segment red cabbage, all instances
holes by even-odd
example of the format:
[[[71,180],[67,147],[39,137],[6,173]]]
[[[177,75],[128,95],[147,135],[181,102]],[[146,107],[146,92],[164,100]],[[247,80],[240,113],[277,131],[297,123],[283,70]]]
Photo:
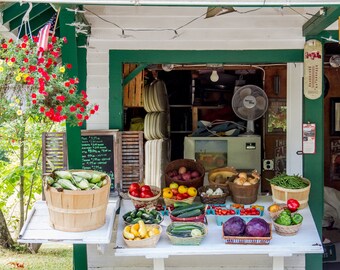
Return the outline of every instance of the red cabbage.
[[[235,217],[232,217],[223,223],[223,227],[224,235],[229,236],[240,236],[244,234],[246,223],[242,218],[238,216],[233,216]]]
[[[262,237],[269,236],[270,234],[270,229],[269,225],[264,219],[260,218],[252,218],[247,224],[245,229],[245,233],[247,236],[258,237]]]

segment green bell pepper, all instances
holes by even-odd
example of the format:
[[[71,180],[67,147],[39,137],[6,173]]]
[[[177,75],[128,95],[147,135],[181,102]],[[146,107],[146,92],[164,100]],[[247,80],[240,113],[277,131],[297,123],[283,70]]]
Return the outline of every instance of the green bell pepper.
[[[303,221],[303,216],[301,214],[297,213],[295,213],[292,217],[292,222],[294,225],[299,224]]]
[[[287,226],[291,225],[292,221],[292,220],[291,216],[284,211],[282,212],[281,212],[277,219],[274,221],[278,224]]]

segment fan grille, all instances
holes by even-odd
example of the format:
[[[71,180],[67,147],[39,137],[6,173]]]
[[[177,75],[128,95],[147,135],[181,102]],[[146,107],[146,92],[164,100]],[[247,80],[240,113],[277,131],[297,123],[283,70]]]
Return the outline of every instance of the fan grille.
[[[263,116],[267,109],[268,105],[268,99],[266,93],[259,87],[255,85],[245,85],[237,90],[233,96],[232,101],[232,107],[236,115],[240,118],[244,120],[255,120]]]

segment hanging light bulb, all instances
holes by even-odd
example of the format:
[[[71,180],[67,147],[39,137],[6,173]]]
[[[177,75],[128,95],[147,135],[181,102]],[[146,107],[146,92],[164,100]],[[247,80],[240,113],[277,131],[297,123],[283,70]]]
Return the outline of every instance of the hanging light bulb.
[[[210,79],[212,82],[217,82],[219,80],[219,76],[218,75],[217,70],[213,70],[211,74]]]

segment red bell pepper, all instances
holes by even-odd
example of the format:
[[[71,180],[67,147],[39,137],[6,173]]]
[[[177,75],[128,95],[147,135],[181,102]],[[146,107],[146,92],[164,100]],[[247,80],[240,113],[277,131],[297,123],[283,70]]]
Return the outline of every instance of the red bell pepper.
[[[292,212],[296,212],[300,206],[300,204],[297,200],[293,199],[288,199],[287,201],[287,205],[288,209]]]

